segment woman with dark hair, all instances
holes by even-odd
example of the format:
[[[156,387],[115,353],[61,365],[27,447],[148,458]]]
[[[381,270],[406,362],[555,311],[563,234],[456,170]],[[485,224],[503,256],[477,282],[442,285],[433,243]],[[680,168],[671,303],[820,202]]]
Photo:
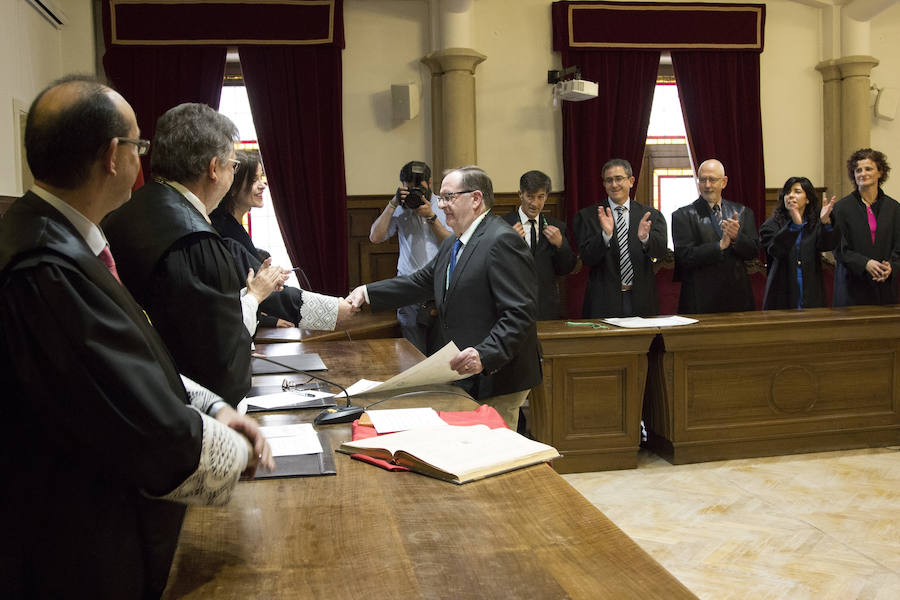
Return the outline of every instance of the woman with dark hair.
[[[857,189],[837,203],[834,210],[834,222],[843,237],[834,252],[836,261],[833,306],[893,304],[897,302],[897,284],[893,273],[900,264],[900,210],[896,201],[884,193],[881,186],[888,178],[890,167],[884,154],[870,148],[863,148],[853,153],[847,162],[848,174]]]
[[[772,216],[760,227],[760,241],[768,256],[768,275],[763,302],[763,310],[778,309],[824,307],[826,300],[820,253],[834,249],[840,238],[840,233],[831,225],[831,214],[837,198],[833,196],[821,206],[816,190],[807,177],[791,177],[785,183],[778,197],[778,203]]]
[[[253,208],[261,208],[263,204],[263,193],[267,186],[258,152],[238,151],[234,155],[239,164],[236,169],[231,187],[215,210],[209,214],[213,226],[223,238],[229,238],[238,242],[254,256],[260,259],[260,250],[256,248],[242,224],[245,215]]]

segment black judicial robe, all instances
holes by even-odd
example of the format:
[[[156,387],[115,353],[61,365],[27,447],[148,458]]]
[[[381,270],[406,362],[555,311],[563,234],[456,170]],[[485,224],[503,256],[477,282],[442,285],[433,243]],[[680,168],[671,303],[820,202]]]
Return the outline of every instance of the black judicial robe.
[[[834,251],[836,261],[833,300],[834,307],[858,305],[881,305],[897,303],[897,272],[900,267],[900,208],[896,200],[888,196],[879,188],[878,196],[872,206],[877,225],[874,244],[869,229],[866,209],[857,190],[837,202],[833,210],[833,221],[841,232],[841,240]],[[869,259],[890,261],[892,268],[891,276],[884,282],[874,282],[864,267]]]
[[[225,211],[219,206],[209,214],[212,225],[223,238],[235,240],[252,255],[259,259],[259,251],[252,242],[252,239],[243,226],[233,215]]]
[[[672,216],[672,229],[675,259],[674,281],[681,281],[678,313],[683,314],[730,312],[755,310],[755,299],[744,261],[755,258],[760,249],[753,211],[749,207],[723,199],[721,203],[723,218],[731,218],[736,211],[739,216],[740,227],[737,238],[724,251],[719,248],[721,233],[712,221],[712,214],[706,201],[701,197],[691,204],[677,209]]]
[[[250,389],[250,336],[243,324],[240,291],[245,282],[239,277],[232,257],[219,235],[195,208],[176,189],[152,180],[136,192],[131,200],[107,216],[103,224],[120,277],[138,301],[147,311],[153,323],[173,355],[179,371],[222,397],[235,407]]]
[[[282,290],[272,292],[259,306],[258,316],[260,327],[275,327],[279,318],[301,326],[301,315],[300,311],[303,303],[302,290],[293,287],[285,286]],[[223,241],[231,253],[234,260],[238,275],[246,278],[249,268],[257,272],[261,265],[261,261],[236,240],[223,236]]]
[[[90,251],[82,237],[57,210],[30,192],[16,202],[0,222],[0,372],[4,387],[4,432],[0,439],[0,470],[3,476],[0,511],[3,524],[0,539],[0,592],[5,598],[44,597],[138,598],[159,596],[165,585],[183,515],[183,505],[146,498],[140,489],[157,496],[170,492],[198,467],[202,435],[200,415],[185,406],[186,394],[170,355],[135,301]]]
[[[803,225],[799,249],[796,241],[801,232],[791,230],[792,219],[780,224],[774,217],[767,220],[760,228],[760,241],[769,258],[767,279],[762,310],[779,309],[797,309],[800,292],[797,280],[798,262],[802,273],[803,287],[803,308],[825,307],[827,301],[820,253],[833,250],[840,239],[840,231],[832,226],[830,231],[821,222],[812,227],[808,224]]]

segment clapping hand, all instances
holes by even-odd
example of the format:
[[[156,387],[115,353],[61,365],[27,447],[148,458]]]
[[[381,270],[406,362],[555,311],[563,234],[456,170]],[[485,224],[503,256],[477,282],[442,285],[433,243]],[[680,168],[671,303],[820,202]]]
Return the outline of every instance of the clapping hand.
[[[826,195],[824,199],[823,205],[820,214],[820,222],[824,224],[830,224],[831,219],[831,215],[834,205],[836,201],[836,196],[833,195],[829,201]]]

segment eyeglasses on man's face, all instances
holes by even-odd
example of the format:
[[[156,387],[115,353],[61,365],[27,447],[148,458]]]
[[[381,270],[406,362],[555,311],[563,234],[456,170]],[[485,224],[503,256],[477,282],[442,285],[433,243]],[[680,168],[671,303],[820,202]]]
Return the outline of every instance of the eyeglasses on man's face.
[[[229,158],[226,159],[226,161],[230,163],[234,171],[236,172],[239,167],[241,163],[241,162],[235,159]]]
[[[137,149],[137,153],[140,157],[146,155],[149,150],[150,146],[150,141],[143,139],[138,139],[122,137],[116,137],[115,139],[120,143],[126,143],[135,145]]]
[[[454,202],[459,195],[476,192],[478,190],[462,190],[464,191],[442,193],[440,196],[440,200],[446,203],[450,203]]]
[[[698,182],[702,184],[710,184],[714,185],[723,180],[719,177],[698,177]]]
[[[621,184],[628,179],[628,177],[622,176],[612,176],[606,177],[602,181],[606,184]]]

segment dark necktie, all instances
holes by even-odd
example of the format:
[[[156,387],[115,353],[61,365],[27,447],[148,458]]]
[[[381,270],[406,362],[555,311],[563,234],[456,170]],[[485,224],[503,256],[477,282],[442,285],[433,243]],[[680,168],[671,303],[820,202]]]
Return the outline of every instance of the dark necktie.
[[[629,286],[633,284],[633,269],[629,252],[627,235],[628,231],[627,224],[627,215],[625,207],[619,206],[615,208],[617,213],[616,232],[620,254],[620,269],[622,286]]]
[[[532,254],[534,255],[536,251],[537,241],[536,227],[536,223],[535,219],[529,219],[529,223],[531,227],[530,232],[530,245]]]
[[[719,204],[715,204],[712,208],[714,218],[717,225],[721,225],[722,217],[721,212],[721,208]]]
[[[114,277],[121,285],[121,281],[117,272],[115,262],[107,245],[103,249],[98,256]]]
[[[449,288],[449,284],[454,270],[457,263],[457,257],[462,246],[461,240],[457,239],[453,247],[450,260],[447,281],[447,285]]]

